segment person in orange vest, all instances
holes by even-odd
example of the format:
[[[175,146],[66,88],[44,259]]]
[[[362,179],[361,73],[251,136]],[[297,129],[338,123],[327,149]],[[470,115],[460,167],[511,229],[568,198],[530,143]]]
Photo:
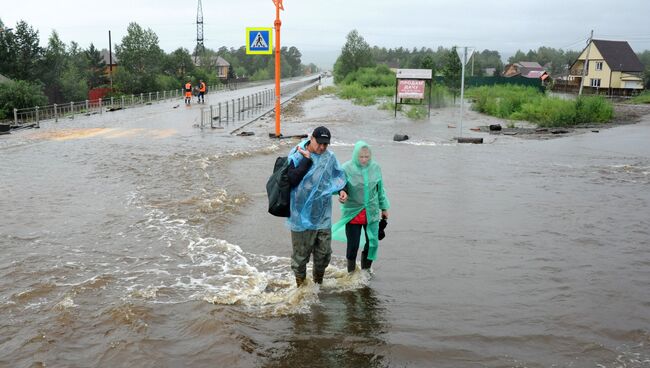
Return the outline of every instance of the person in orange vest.
[[[204,95],[206,91],[206,85],[201,79],[199,82],[199,93],[198,98],[199,102],[204,103]]]
[[[184,86],[185,97],[185,101],[186,105],[190,105],[191,104],[192,92],[192,85],[191,81],[188,81]]]

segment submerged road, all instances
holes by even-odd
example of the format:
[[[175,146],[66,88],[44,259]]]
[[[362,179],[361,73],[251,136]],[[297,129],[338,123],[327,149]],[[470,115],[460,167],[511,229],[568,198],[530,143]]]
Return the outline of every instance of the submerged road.
[[[454,142],[457,108],[433,110],[430,120],[413,121],[372,106],[357,106],[329,94],[304,102],[298,114],[284,116],[283,133],[309,133],[318,125],[328,125],[333,136],[330,148],[342,162],[349,160],[355,141],[367,140],[383,170],[386,190],[392,205],[389,222],[371,273],[346,274],[345,244],[333,242],[333,257],[322,286],[297,289],[290,267],[290,235],[282,219],[267,215],[264,185],[277,155],[285,155],[298,140],[269,138],[274,119],[261,119],[247,126],[254,136],[234,136],[225,129],[197,129],[199,106],[184,107],[181,100],[45,125],[0,137],[0,252],[0,367],[293,367],[307,365],[315,367],[647,367],[650,363],[650,150],[650,117],[646,115],[639,123],[551,140],[529,140],[471,132],[470,127],[497,122],[468,110],[463,134],[485,137],[485,145],[461,145]],[[395,133],[410,135],[406,142],[393,142]],[[335,219],[341,213],[334,203]]]

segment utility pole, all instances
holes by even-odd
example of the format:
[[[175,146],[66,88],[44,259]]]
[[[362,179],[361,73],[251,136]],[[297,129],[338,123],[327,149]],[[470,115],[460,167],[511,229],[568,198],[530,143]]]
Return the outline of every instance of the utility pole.
[[[588,41],[588,46],[586,52],[585,61],[583,67],[581,78],[581,81],[579,91],[579,96],[583,95],[582,94],[583,88],[585,81],[585,77],[587,72],[589,56],[592,41],[593,37],[593,30],[591,30],[590,37]]]
[[[462,138],[462,124],[464,101],[464,88],[465,70],[467,62],[467,57],[468,49],[473,54],[475,47],[469,48],[466,45],[463,49],[462,56],[457,47],[456,51],[462,64],[461,75],[461,86],[460,103],[459,126],[459,138]]]
[[[197,15],[196,26],[197,24],[197,40],[196,38],[197,43],[195,49],[195,56],[194,61],[196,65],[198,62],[199,54],[203,54],[204,50],[203,22],[202,4],[200,0],[198,0]]]
[[[109,29],[109,72],[110,88],[112,92],[113,90],[113,79],[112,74],[113,70],[112,67],[113,63],[112,58],[112,45],[111,36],[111,32]]]

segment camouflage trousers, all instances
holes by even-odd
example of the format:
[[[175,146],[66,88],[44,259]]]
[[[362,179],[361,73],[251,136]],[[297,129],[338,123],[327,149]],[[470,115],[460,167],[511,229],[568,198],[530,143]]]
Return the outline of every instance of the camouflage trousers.
[[[291,231],[292,246],[293,250],[291,260],[291,267],[296,277],[305,279],[306,275],[306,267],[309,261],[311,253],[313,256],[313,274],[322,276],[331,259],[331,229],[322,229],[320,230],[307,230],[300,232]]]

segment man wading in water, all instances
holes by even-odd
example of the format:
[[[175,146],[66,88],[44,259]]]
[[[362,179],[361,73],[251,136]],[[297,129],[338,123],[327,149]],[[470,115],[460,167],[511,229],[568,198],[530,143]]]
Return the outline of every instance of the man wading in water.
[[[309,140],[305,140],[292,149],[288,155],[289,167],[288,171],[289,181],[292,188],[290,197],[291,213],[287,221],[291,231],[292,249],[291,266],[296,278],[298,288],[304,283],[306,276],[306,266],[312,253],[313,255],[313,279],[315,283],[322,284],[325,270],[331,260],[331,221],[332,203],[331,196],[338,193],[342,204],[347,200],[347,193],[341,189],[345,188],[346,181],[345,174],[334,154],[326,149],[330,142],[331,135],[328,129],[322,126],[314,130]]]

